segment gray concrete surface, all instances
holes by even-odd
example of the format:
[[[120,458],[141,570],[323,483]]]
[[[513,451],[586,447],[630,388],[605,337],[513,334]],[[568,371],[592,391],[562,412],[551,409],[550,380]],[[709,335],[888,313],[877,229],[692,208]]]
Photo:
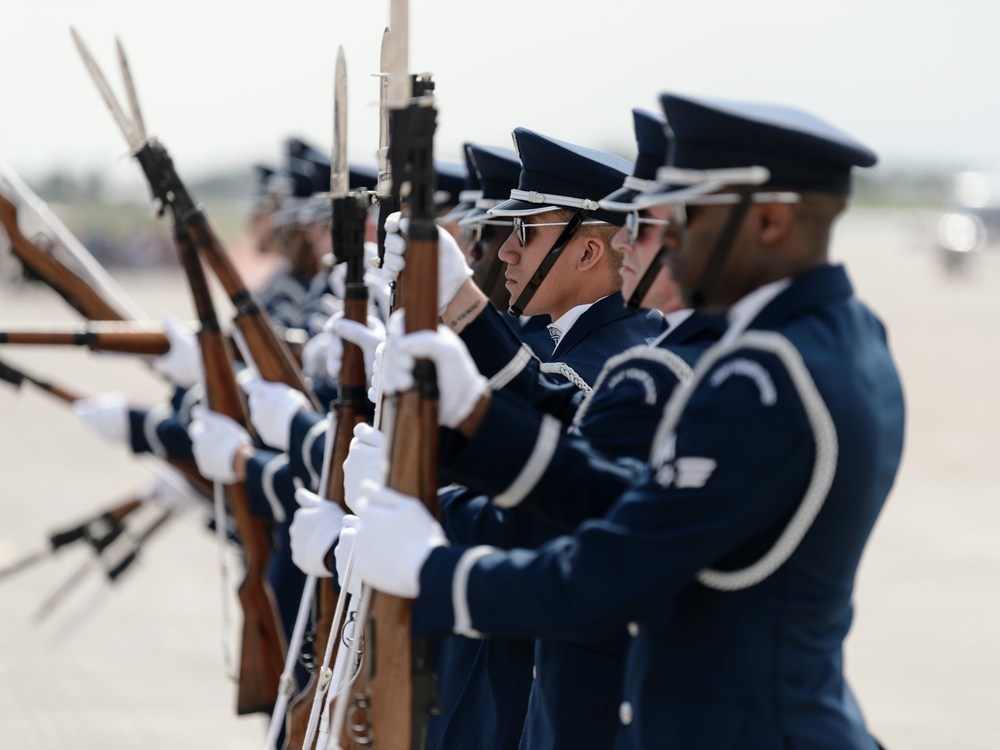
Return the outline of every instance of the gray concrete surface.
[[[1000,634],[1000,446],[1000,252],[976,259],[967,278],[947,278],[920,231],[927,222],[885,213],[856,212],[839,227],[834,255],[847,263],[860,295],[886,320],[908,398],[909,418],[904,466],[864,558],[857,585],[855,623],[846,648],[847,671],[873,731],[890,750],[992,750],[1000,746],[1000,652],[995,641]],[[32,610],[87,557],[77,549],[0,584],[0,746],[22,750],[207,747],[244,749],[263,746],[264,720],[234,717],[235,690],[225,676],[221,658],[218,568],[215,546],[197,513],[174,522],[149,544],[140,563],[114,590],[104,591],[94,575],[72,593],[48,623],[32,624]],[[47,532],[110,504],[147,480],[150,474],[123,450],[94,441],[64,406],[26,386],[19,394],[0,383],[0,566],[42,545]],[[135,403],[151,403],[167,391],[135,362],[81,351],[6,349],[0,355],[40,375],[72,385],[87,394],[120,389]],[[45,288],[26,290],[0,285],[0,322],[76,320],[75,313]],[[188,295],[180,275],[158,273],[123,277],[122,281],[150,315],[166,309],[191,318]]]

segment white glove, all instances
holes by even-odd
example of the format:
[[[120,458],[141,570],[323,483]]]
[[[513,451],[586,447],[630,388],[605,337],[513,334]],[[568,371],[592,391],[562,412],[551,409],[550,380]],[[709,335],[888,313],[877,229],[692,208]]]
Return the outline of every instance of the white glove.
[[[202,505],[202,500],[177,471],[169,470],[169,480],[164,476],[159,476],[146,488],[140,499],[145,503],[152,502],[179,515]]]
[[[348,581],[347,576],[347,569],[351,554],[354,548],[359,520],[356,515],[344,515],[336,548],[334,554],[337,576],[342,589],[347,591],[351,596],[358,596],[361,592],[361,578],[356,569],[352,571],[352,575]]]
[[[308,340],[302,350],[302,371],[305,376],[318,381],[328,376],[330,363],[336,364],[338,372],[343,349],[342,344],[339,338],[326,330],[322,331]]]
[[[391,306],[391,294],[387,272],[380,268],[368,268],[364,274],[363,280],[368,290],[369,302],[369,314],[379,314],[383,321],[388,317]]]
[[[130,438],[130,430],[128,416],[128,410],[124,397],[121,393],[105,393],[90,398],[73,401],[72,408],[85,426],[105,440],[112,443],[128,443]]]
[[[384,359],[384,355],[386,344],[384,342],[379,344],[376,348],[374,356],[372,375],[370,381],[370,386],[368,392],[368,400],[377,405],[380,393],[382,374],[382,366]]]
[[[416,598],[419,593],[419,577],[421,568],[433,549],[448,544],[444,530],[417,499],[367,481],[362,484],[363,495],[359,502],[359,523],[354,548],[354,569],[364,581],[379,591],[406,598]]]
[[[289,529],[291,554],[293,562],[305,573],[319,577],[329,578],[333,575],[326,565],[326,558],[341,529],[342,520],[345,516],[344,511],[335,503],[323,499],[303,487],[295,492],[295,498],[300,506],[296,511]]]
[[[188,429],[188,434],[192,441],[192,449],[199,471],[205,478],[227,484],[235,483],[236,479],[233,465],[235,456],[240,447],[244,445],[253,445],[250,436],[239,424],[229,417],[210,410],[201,405],[196,405],[192,410],[193,419]]]
[[[395,312],[390,319],[389,332],[382,372],[382,383],[385,394],[407,391],[414,386],[412,370],[416,359],[423,358],[432,360],[436,367],[439,396],[438,415],[440,424],[454,429],[469,415],[487,389],[487,379],[480,374],[461,338],[441,324],[436,332],[427,330],[404,335],[404,317]]]
[[[171,315],[163,314],[164,331],[170,343],[170,347],[167,353],[153,360],[153,368],[174,385],[181,388],[189,388],[203,380],[201,352],[197,338],[194,333],[186,329]]]
[[[338,298],[342,300],[346,299],[346,283],[347,263],[342,262],[334,265],[328,277],[328,284],[334,295]]]
[[[277,383],[261,380],[254,380],[246,383],[243,387],[248,396],[248,402],[251,422],[264,443],[285,452],[289,450],[290,429],[293,418],[301,411],[312,408],[308,399],[301,392],[282,383]]]
[[[380,485],[384,482],[386,469],[383,450],[384,434],[378,430],[364,423],[360,423],[354,427],[354,437],[350,444],[348,454],[343,463],[345,502],[352,511],[357,512],[357,501],[361,494],[361,483],[365,480],[371,480]]]
[[[377,317],[368,316],[366,326],[354,321],[345,319],[342,313],[332,316],[325,326],[325,331],[329,331],[333,335],[356,345],[361,349],[363,356],[367,381],[371,382],[376,347],[386,339],[386,328]],[[336,372],[331,371],[331,375],[339,375],[340,364],[338,360]]]
[[[441,315],[463,284],[473,273],[453,236],[438,226],[438,262],[439,268],[438,291],[438,311]],[[406,241],[403,237],[408,228],[409,219],[402,219],[398,211],[387,216],[385,223],[386,235],[383,268],[387,270],[391,278],[397,278],[405,266]]]

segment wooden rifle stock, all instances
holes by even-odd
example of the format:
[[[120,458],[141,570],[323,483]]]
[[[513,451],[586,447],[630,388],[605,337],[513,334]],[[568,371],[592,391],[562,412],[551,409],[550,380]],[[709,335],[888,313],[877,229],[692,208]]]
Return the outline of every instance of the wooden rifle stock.
[[[45,328],[37,326],[12,328],[6,326],[0,329],[0,344],[36,345],[45,346],[85,346],[95,351],[114,352],[144,355],[163,355],[170,349],[170,342],[162,330],[143,330],[141,326],[130,324],[93,324],[60,328],[47,323]]]
[[[373,671],[370,676],[372,732],[377,750],[418,750],[425,745],[428,718],[437,706],[433,674],[430,670],[430,646],[427,637],[411,637],[412,601],[380,593],[373,597],[369,664]],[[410,222],[404,283],[407,333],[437,328],[438,233],[434,215],[432,142],[435,123],[435,109],[417,104],[394,113],[392,154],[407,153],[407,169],[393,162],[394,183],[405,173],[410,184]],[[415,389],[399,395],[395,407],[395,419],[392,427],[388,487],[420,499],[432,513],[437,514],[438,427],[437,422],[437,386],[433,363],[420,359],[414,369]]]
[[[0,379],[5,380],[17,388],[26,381],[66,403],[71,404],[83,397],[70,390],[61,387],[26,373],[0,360]]]
[[[285,656],[285,639],[274,599],[266,580],[266,567],[271,545],[269,535],[262,522],[249,513],[245,485],[241,482],[226,486],[230,507],[243,547],[247,570],[237,592],[244,613],[238,687],[237,714],[270,712],[276,699]],[[245,427],[249,424],[247,410],[232,368],[232,353],[227,340],[221,333],[202,266],[194,247],[183,226],[178,222],[175,227],[178,252],[188,278],[201,326],[198,336],[202,354],[206,385],[206,398],[210,408],[233,419]]]
[[[332,407],[336,415],[336,429],[324,496],[350,514],[345,497],[343,463],[347,456],[355,425],[365,421],[365,405],[367,401],[367,381],[362,351],[357,345],[343,340],[343,353],[338,385],[338,396]],[[345,318],[367,326],[368,293],[364,281],[364,228],[367,212],[367,200],[364,194],[352,194],[333,200],[332,245],[336,259],[347,263]],[[299,750],[305,741],[309,719],[318,680],[315,673],[290,705],[286,744],[287,750]],[[315,654],[325,654],[337,604],[338,596],[329,581],[320,578],[318,582],[318,602],[315,621]],[[350,737],[341,737],[341,745],[346,747]],[[340,648],[344,641],[339,641],[336,648]]]
[[[22,234],[18,226],[16,206],[4,196],[0,194],[0,220],[8,236],[14,253],[25,266],[63,297],[70,305],[85,317],[91,320],[125,320],[125,316],[106,300],[86,281],[64,265],[55,257],[39,248]]]
[[[184,228],[190,242],[216,275],[234,306],[236,313],[234,321],[244,338],[262,378],[269,381],[283,383],[300,391],[315,402],[290,351],[275,331],[268,315],[258,304],[226,252],[200,207],[194,204],[164,147],[157,140],[146,140],[135,155],[143,169],[155,197],[162,205],[171,207],[176,223]]]

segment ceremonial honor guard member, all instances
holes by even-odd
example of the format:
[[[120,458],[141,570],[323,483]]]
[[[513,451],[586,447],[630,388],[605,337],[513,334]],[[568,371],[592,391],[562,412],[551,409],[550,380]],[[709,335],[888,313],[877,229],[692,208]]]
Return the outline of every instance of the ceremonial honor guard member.
[[[630,201],[664,163],[669,146],[663,117],[634,109],[638,155],[633,173],[621,188],[600,202],[603,207],[631,214],[612,239],[613,248],[625,255],[620,269],[623,293],[633,308],[645,307],[663,312],[670,327],[651,345],[639,345],[611,356],[583,404],[570,387],[544,383],[546,414],[527,408],[517,396],[495,392],[483,427],[448,466],[450,478],[476,491],[442,497],[442,522],[452,544],[486,542],[502,547],[538,545],[587,517],[587,505],[567,511],[568,520],[549,515],[543,525],[517,509],[506,507],[519,502],[514,484],[525,484],[526,457],[523,450],[495,450],[489,439],[508,429],[523,430],[522,436],[545,434],[559,438],[561,449],[582,456],[581,471],[598,471],[610,462],[617,472],[623,459],[638,467],[647,455],[662,409],[678,382],[689,379],[696,359],[722,333],[722,321],[717,317],[694,314],[681,303],[678,290],[658,257],[665,220],[648,218],[658,208],[638,212]],[[606,747],[613,743],[628,635],[623,627],[617,635],[580,645],[542,638],[535,647],[534,676],[520,746],[553,748]],[[521,640],[492,637],[482,640],[450,639],[445,665],[452,673],[441,674],[442,694],[456,682],[462,689],[443,732],[442,747],[506,746],[495,738],[509,734],[514,718],[508,709],[496,734],[483,730],[484,712],[485,695],[497,707],[510,705],[518,691],[516,657],[524,648]],[[549,507],[569,508],[577,501],[574,492],[561,489],[561,473],[545,486],[560,502],[550,501]],[[503,424],[508,409],[519,417],[510,425]],[[462,660],[456,658],[461,649],[472,652]],[[532,471],[545,472],[545,465],[537,462]],[[579,476],[563,487],[586,480]]]
[[[499,250],[510,236],[513,229],[513,220],[509,218],[491,217],[488,211],[509,199],[511,191],[517,189],[521,166],[516,152],[510,149],[469,144],[467,148],[475,170],[479,176],[482,194],[471,211],[459,221],[466,250],[467,261],[473,272],[472,280],[499,311],[509,307],[510,296],[506,287],[505,264],[499,257]],[[523,316],[516,318],[508,315],[503,318],[515,333],[539,358],[547,358],[553,350],[553,344],[547,326],[551,319],[546,315]]]
[[[448,235],[441,233],[439,303],[444,318],[469,345],[483,375],[493,378],[490,387],[528,399],[549,398],[553,392],[585,394],[608,358],[633,345],[647,344],[664,329],[663,315],[653,310],[627,310],[621,295],[621,253],[612,248],[612,239],[626,219],[624,213],[602,210],[597,201],[620,186],[631,165],[618,157],[555,140],[521,128],[513,132],[521,162],[518,187],[511,198],[490,209],[515,227],[500,250],[499,258],[507,262],[508,303],[519,301],[526,313],[550,316],[558,325],[547,355],[540,360],[520,339],[473,281],[464,255]],[[431,728],[432,740],[440,734],[442,747],[475,747],[487,738],[500,748],[517,746],[532,680],[534,645],[529,641],[496,641],[486,647],[457,639],[445,649],[440,685],[443,724]],[[443,494],[439,500],[446,515],[454,518],[455,543],[475,542],[512,546],[538,546],[560,531],[522,515],[494,523],[480,511],[490,505],[478,492],[462,489]],[[298,513],[292,529],[293,556],[306,570],[322,565],[337,532],[324,537],[300,525]],[[387,265],[399,270],[405,244],[400,234],[391,231],[386,240]],[[366,446],[352,445],[350,464]],[[378,435],[362,432],[376,451]],[[297,529],[310,544],[298,544]],[[345,477],[354,474],[345,463]]]
[[[512,385],[520,392],[530,391],[539,372],[556,373],[587,391],[607,357],[635,344],[648,343],[663,330],[662,316],[652,311],[626,311],[620,292],[621,255],[611,247],[611,239],[624,221],[624,214],[600,209],[598,201],[620,185],[631,167],[629,162],[607,153],[570,144],[518,127],[512,134],[521,164],[518,187],[508,200],[488,210],[490,216],[512,219],[513,230],[499,250],[499,258],[508,265],[505,274],[511,315],[548,315],[552,321],[548,326],[553,349],[544,366],[514,334],[499,312],[471,279],[465,257],[452,245],[441,241],[439,300],[442,320],[467,343],[481,373],[492,380],[494,390]],[[402,253],[403,244],[393,240],[386,250]]]
[[[852,167],[875,164],[873,152],[808,113],[782,107],[706,101],[665,94],[662,102],[676,140],[670,165],[637,205],[669,204],[671,222],[664,235],[670,267],[686,301],[701,312],[729,312],[728,333],[698,361],[691,380],[677,389],[666,407],[645,469],[637,479],[610,471],[589,476],[588,496],[607,498],[608,513],[537,549],[500,550],[489,546],[451,546],[423,506],[392,490],[366,482],[355,546],[355,567],[374,588],[414,599],[413,632],[539,636],[584,642],[626,629],[630,635],[617,747],[781,750],[787,748],[876,749],[842,671],[842,643],[851,623],[853,582],[862,550],[896,474],[903,441],[903,398],[882,325],[855,297],[844,270],[827,262],[830,228],[846,204]],[[475,438],[491,399],[482,379],[454,366],[441,390],[441,422]],[[434,356],[433,333],[398,343],[410,356]],[[383,381],[394,388],[407,387],[408,374],[388,359]],[[529,437],[527,468],[545,458],[545,442]],[[575,464],[564,464],[565,481],[572,481]]]
[[[471,144],[465,143],[462,147],[462,151],[465,161],[464,179],[461,190],[458,194],[456,203],[445,213],[438,217],[438,224],[452,235],[460,245],[464,245],[460,223],[475,207],[478,200],[482,198],[481,180],[473,162],[470,150]],[[443,180],[439,172],[437,176],[440,183],[451,184],[451,180]]]

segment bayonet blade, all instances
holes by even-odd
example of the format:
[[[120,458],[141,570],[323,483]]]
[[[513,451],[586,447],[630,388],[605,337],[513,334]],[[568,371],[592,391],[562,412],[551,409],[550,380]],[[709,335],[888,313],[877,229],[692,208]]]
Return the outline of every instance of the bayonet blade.
[[[378,183],[375,190],[380,197],[388,194],[390,178],[388,155],[389,129],[388,95],[389,73],[389,58],[391,43],[391,32],[387,26],[383,33],[380,52],[379,81],[380,86],[379,95],[379,145],[377,154],[378,164]]]
[[[334,113],[330,192],[332,197],[344,197],[349,191],[349,172],[347,154],[347,84],[346,63],[343,47],[339,46],[337,55],[334,86]]]
[[[138,150],[142,140],[136,141],[132,125],[126,117],[107,81],[90,52],[75,29],[71,27],[71,33],[75,44],[93,80],[131,149]]]
[[[116,45],[121,72],[131,113],[131,119],[134,137],[141,142],[146,140],[147,134],[127,58],[120,39],[116,37]]]
[[[406,108],[412,95],[412,87],[409,75],[408,54],[408,0],[390,0],[390,21],[391,41],[389,47],[389,71],[388,106],[394,108]]]

